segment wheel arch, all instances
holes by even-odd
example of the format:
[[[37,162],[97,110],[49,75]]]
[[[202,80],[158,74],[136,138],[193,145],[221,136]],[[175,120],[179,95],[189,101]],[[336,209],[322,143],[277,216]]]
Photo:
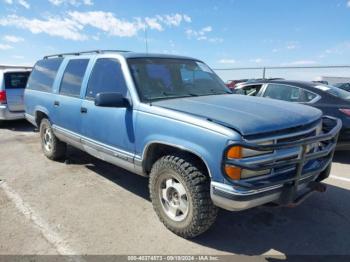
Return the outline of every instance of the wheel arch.
[[[145,147],[143,151],[142,158],[142,167],[143,173],[148,176],[153,164],[159,159],[164,156],[170,154],[174,154],[185,155],[190,156],[194,158],[195,162],[201,169],[207,173],[210,178],[212,177],[209,166],[206,160],[198,153],[193,150],[186,147],[173,144],[167,142],[157,141],[149,142]]]
[[[35,111],[35,122],[37,125],[37,127],[40,127],[40,122],[41,124],[42,119],[46,118],[49,119],[49,115],[47,110],[43,108],[37,108]]]

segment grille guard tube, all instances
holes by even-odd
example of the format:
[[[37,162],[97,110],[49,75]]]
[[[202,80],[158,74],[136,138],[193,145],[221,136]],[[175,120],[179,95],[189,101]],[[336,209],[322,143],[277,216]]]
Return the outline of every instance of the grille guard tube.
[[[234,181],[228,178],[228,180],[235,186],[248,189],[259,189],[276,184],[292,183],[291,185],[296,191],[301,176],[316,175],[321,172],[331,163],[336,145],[339,132],[342,126],[342,123],[340,119],[328,116],[322,116],[323,130],[329,128],[329,125],[325,126],[325,122],[328,121],[332,122],[332,128],[327,132],[313,137],[301,139],[296,141],[278,143],[270,145],[260,145],[244,141],[239,141],[229,144],[224,152],[222,169],[224,173],[224,169],[225,165],[231,165],[244,169],[256,171],[281,167],[296,164],[296,172],[293,177],[265,184],[261,186],[257,186],[250,182],[243,180]],[[278,162],[273,158],[260,163],[255,163],[249,164],[246,160],[244,164],[242,159],[227,159],[227,151],[233,146],[241,146],[241,147],[259,151],[270,151],[282,149],[300,147],[301,149],[298,157],[294,159],[284,160],[282,159]],[[315,159],[322,159],[322,165],[318,169],[310,171],[309,173],[303,173],[304,164],[308,161]],[[319,143],[321,142],[328,143],[320,150],[315,152],[307,153],[307,146],[315,143]]]

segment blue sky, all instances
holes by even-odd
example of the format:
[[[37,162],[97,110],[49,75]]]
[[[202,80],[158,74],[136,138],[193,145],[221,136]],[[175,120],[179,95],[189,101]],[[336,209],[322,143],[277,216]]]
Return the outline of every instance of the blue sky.
[[[119,49],[145,52],[145,28],[147,28],[149,49],[150,52],[179,54],[192,56],[206,61],[211,67],[220,68],[247,66],[341,64],[350,64],[350,0],[232,0],[146,0],[103,0],[0,0],[0,64],[32,64],[44,55],[63,52],[96,49]]]

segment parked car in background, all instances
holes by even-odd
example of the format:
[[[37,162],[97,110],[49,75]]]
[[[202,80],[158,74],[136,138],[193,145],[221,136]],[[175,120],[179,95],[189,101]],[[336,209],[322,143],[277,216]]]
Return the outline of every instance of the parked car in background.
[[[225,84],[228,88],[233,89],[234,89],[237,84],[248,81],[248,79],[240,79],[238,80],[228,80]]]
[[[300,103],[312,106],[322,110],[324,114],[339,118],[343,121],[343,127],[340,133],[337,148],[339,150],[350,150],[350,93],[336,87],[312,82],[277,80],[273,81],[263,81],[259,82],[242,84],[236,87],[233,93],[251,96],[257,96],[270,98],[292,102]]]
[[[233,89],[237,86],[241,84],[247,83],[258,82],[264,80],[283,80],[283,78],[270,78],[266,79],[258,78],[251,78],[253,79],[248,79],[232,80],[228,80],[225,85],[231,89]]]
[[[320,182],[329,176],[333,154],[341,124],[339,119],[323,117],[320,110],[307,106],[253,97],[234,96],[217,75],[202,61],[188,57],[126,52],[97,51],[83,53],[61,54],[47,57],[37,62],[29,79],[25,93],[26,118],[39,128],[43,153],[51,160],[65,157],[66,144],[70,144],[94,156],[135,173],[149,177],[150,199],[159,218],[168,229],[183,237],[194,237],[204,232],[214,223],[219,207],[233,211],[243,210],[274,201],[282,205],[296,205],[313,191],[324,191],[325,185]]]
[[[27,83],[27,80],[31,71],[31,67],[11,66],[0,66],[0,122],[5,120],[9,120],[24,119],[25,117],[23,97],[25,87]]]
[[[318,80],[316,80],[311,82],[316,83],[327,85],[329,85],[328,81]]]
[[[339,83],[332,85],[343,90],[350,92],[350,83]]]

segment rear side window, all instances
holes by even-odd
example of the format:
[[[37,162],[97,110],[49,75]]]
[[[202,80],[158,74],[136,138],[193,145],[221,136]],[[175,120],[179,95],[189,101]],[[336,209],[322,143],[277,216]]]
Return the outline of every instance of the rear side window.
[[[251,86],[247,86],[242,88],[245,95],[252,96],[256,96],[259,92],[262,86],[263,85],[249,85]]]
[[[290,86],[281,84],[269,84],[263,96],[266,97],[281,100],[293,102],[302,102],[301,93],[299,88],[297,87]]]
[[[27,89],[29,89],[47,92],[51,92],[52,90],[52,86],[58,70],[63,60],[62,58],[52,58],[50,59],[44,59],[37,62],[31,74],[30,75],[27,86]]]
[[[26,86],[27,82],[30,72],[9,72],[4,74],[5,84],[5,89],[24,89]]]
[[[86,94],[86,98],[90,99],[94,99],[97,94],[103,92],[117,92],[122,94],[126,97],[127,88],[123,74],[120,64],[117,59],[109,58],[101,58],[96,61],[89,80]]]
[[[316,94],[308,91],[304,90],[304,94],[305,98],[304,96],[304,101],[301,102],[309,102],[316,98],[317,96]]]
[[[65,95],[70,96],[79,97],[80,93],[81,85],[89,60],[87,59],[74,59],[69,61],[64,73],[63,76],[61,84],[59,93]]]

